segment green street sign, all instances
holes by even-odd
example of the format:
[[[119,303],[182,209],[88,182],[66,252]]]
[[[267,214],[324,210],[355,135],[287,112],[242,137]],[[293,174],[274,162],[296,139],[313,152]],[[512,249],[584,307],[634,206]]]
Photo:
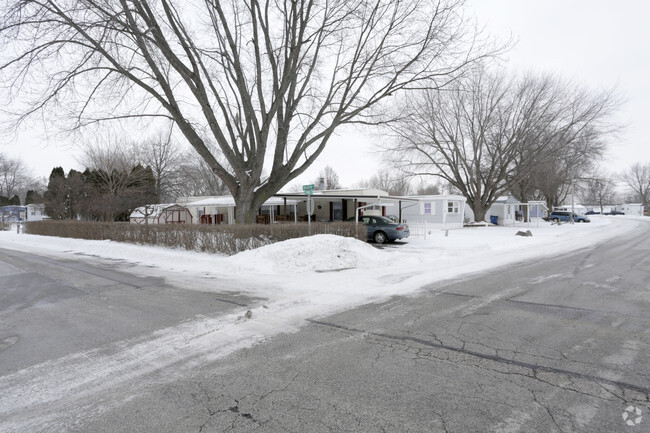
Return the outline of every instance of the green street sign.
[[[315,189],[315,185],[311,184],[309,185],[303,185],[303,191],[306,193],[308,193],[308,191],[313,191]]]

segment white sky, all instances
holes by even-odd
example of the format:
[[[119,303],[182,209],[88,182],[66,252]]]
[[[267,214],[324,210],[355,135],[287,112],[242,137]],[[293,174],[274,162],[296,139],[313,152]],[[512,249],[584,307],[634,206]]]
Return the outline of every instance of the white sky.
[[[625,169],[635,162],[650,162],[650,86],[650,3],[643,0],[622,0],[616,4],[602,0],[548,0],[541,3],[517,0],[468,0],[467,8],[468,14],[475,15],[479,25],[485,25],[488,33],[505,40],[511,35],[518,40],[516,47],[507,54],[508,64],[519,71],[530,70],[555,73],[596,89],[616,87],[626,100],[617,119],[628,127],[612,144],[610,152],[602,166],[615,172]],[[348,187],[375,174],[382,164],[372,150],[378,138],[370,131],[342,130],[312,167],[292,184],[311,183],[326,165],[332,166],[339,176],[343,185]],[[74,159],[74,147],[58,145],[51,139],[47,143],[26,131],[21,131],[17,139],[6,135],[0,135],[0,152],[22,158],[35,176],[48,176],[54,166],[62,166],[66,172],[71,168],[81,168]]]

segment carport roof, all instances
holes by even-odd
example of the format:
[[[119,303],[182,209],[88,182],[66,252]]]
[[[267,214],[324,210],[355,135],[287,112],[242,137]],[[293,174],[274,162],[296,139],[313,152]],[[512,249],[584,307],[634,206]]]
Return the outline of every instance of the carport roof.
[[[235,199],[231,196],[216,196],[212,197],[208,197],[200,200],[190,202],[185,206],[210,206],[231,207],[235,207]],[[284,205],[284,201],[276,197],[272,197],[264,202],[263,206],[267,206]],[[296,204],[296,201],[287,200],[287,205],[291,205]]]
[[[284,198],[291,198],[297,200],[305,200],[309,197],[316,199],[320,199],[324,200],[331,199],[342,199],[372,200],[383,199],[395,201],[412,201],[417,202],[419,199],[385,195],[352,194],[342,194],[328,193],[324,194],[318,191],[314,191],[310,196],[303,193],[278,193],[273,197]]]

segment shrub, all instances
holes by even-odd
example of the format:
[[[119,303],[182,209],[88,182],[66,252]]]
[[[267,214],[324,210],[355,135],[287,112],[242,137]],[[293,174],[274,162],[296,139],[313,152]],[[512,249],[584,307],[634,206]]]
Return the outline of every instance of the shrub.
[[[233,255],[243,251],[290,239],[308,236],[308,226],[304,223],[288,223],[267,225],[257,224],[240,225],[146,224],[134,224],[115,222],[102,222],[58,220],[28,222],[25,226],[25,232],[30,234],[96,240],[107,240],[144,245],[162,246],[193,251]],[[366,227],[360,223],[356,234],[355,223],[337,222],[335,223],[311,223],[311,234],[329,234],[366,239]]]

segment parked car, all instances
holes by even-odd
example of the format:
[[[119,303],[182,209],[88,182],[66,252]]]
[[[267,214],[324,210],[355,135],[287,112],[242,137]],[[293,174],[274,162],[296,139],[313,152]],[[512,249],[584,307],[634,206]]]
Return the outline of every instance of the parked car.
[[[367,240],[381,244],[387,242],[392,242],[399,239],[403,239],[409,237],[410,233],[408,225],[394,222],[387,217],[370,215],[371,216],[360,216],[359,221],[366,225],[367,231]],[[354,217],[347,219],[347,221],[354,222]]]
[[[595,211],[591,210],[585,213],[585,215],[600,215],[600,212]]]
[[[621,211],[616,210],[612,210],[610,213],[606,213],[606,215],[625,215],[625,213]]]
[[[571,215],[573,215],[573,220],[578,223],[585,222],[590,222],[589,218],[585,216],[573,213],[569,211],[554,211],[549,215],[549,219],[554,222],[569,222],[571,219]]]

